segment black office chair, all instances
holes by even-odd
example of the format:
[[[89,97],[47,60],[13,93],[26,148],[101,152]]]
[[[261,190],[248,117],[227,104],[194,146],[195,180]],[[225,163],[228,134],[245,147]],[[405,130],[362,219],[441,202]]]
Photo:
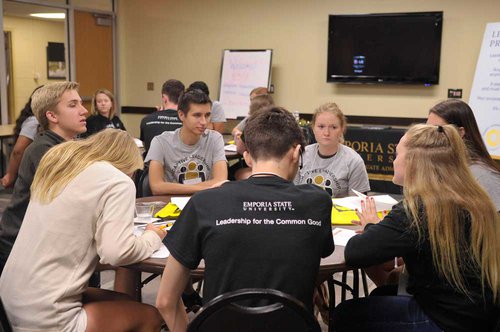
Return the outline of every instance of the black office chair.
[[[0,324],[1,322],[0,329],[1,329],[0,332],[11,332],[13,331],[9,320],[6,313],[6,312],[2,301],[0,297]]]
[[[144,197],[151,196],[153,195],[150,187],[149,180],[149,165],[145,164],[144,170],[142,170],[139,176],[139,178],[136,185],[137,195],[138,198]]]
[[[249,288],[223,294],[208,302],[198,313],[188,328],[188,332],[266,332],[284,331],[291,332],[321,332],[318,322],[302,303],[293,297],[280,291],[271,289],[257,289]],[[247,306],[250,302],[261,306]]]

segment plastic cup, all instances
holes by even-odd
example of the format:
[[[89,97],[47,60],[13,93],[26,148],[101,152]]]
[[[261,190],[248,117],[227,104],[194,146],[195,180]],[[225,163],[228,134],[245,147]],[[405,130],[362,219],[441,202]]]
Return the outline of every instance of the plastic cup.
[[[155,205],[150,203],[136,203],[135,210],[136,208],[136,214],[137,220],[138,222],[149,223],[152,221],[152,218]]]

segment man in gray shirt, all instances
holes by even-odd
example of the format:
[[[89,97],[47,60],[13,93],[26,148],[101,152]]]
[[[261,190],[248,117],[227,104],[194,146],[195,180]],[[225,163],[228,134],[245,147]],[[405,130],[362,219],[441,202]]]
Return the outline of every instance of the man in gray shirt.
[[[216,131],[222,134],[224,134],[226,119],[224,111],[222,105],[219,101],[213,101],[211,109],[211,120],[207,127]],[[189,85],[188,90],[192,90],[196,89],[200,90],[209,96],[209,89],[206,83],[202,81],[195,81]]]
[[[178,115],[183,125],[173,132],[165,132],[153,139],[145,161],[150,161],[149,174],[150,187],[154,195],[169,194],[192,194],[203,189],[207,189],[220,182],[227,180],[227,163],[224,150],[224,142],[221,134],[213,130],[207,129],[211,114],[211,102],[207,95],[198,89],[187,92],[180,97],[178,108]]]

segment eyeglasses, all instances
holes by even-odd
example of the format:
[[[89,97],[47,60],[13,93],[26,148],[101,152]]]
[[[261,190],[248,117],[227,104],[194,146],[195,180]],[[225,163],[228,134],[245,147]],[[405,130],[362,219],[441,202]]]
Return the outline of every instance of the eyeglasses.
[[[300,161],[299,164],[299,170],[302,170],[303,166],[303,150],[301,147],[299,154]]]

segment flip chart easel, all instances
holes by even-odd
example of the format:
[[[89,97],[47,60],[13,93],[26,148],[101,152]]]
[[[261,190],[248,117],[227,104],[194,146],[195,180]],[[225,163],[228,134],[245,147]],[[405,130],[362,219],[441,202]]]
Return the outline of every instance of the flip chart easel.
[[[268,49],[262,50],[224,50],[222,62],[219,99],[223,106],[227,118],[232,119],[247,115],[250,102],[249,98],[249,94],[251,90],[257,87],[269,87],[271,78],[272,50]]]

